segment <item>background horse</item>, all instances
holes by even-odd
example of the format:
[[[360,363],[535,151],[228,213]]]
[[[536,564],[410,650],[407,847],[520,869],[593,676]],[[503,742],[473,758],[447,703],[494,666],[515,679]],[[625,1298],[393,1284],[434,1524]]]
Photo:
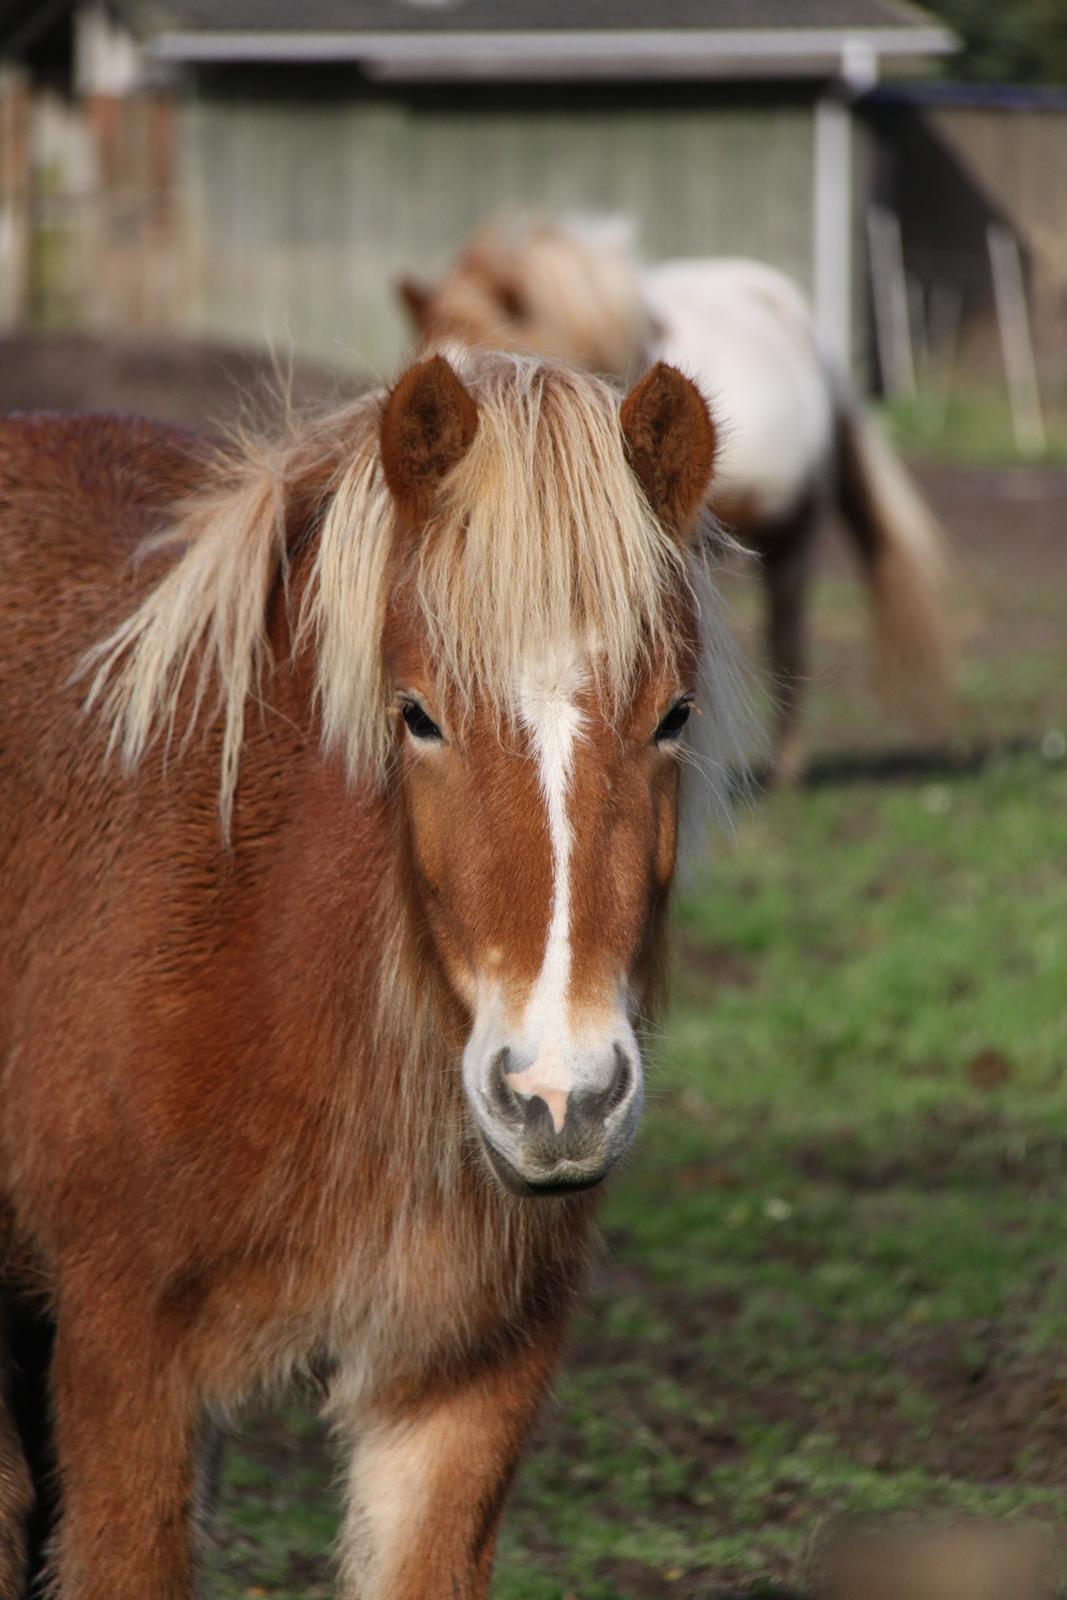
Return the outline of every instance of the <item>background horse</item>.
[[[186,1600],[193,1593],[196,1466],[205,1420],[306,1363],[331,1374],[329,1412],[351,1452],[342,1553],[345,1592],[397,1600],[484,1596],[503,1494],[552,1366],[589,1240],[595,1186],[630,1142],[642,1105],[641,1020],[657,1000],[681,786],[732,761],[734,673],[694,530],[712,467],[715,434],[700,394],[674,370],[656,367],[622,403],[599,381],[533,360],[468,354],[416,365],[396,385],[258,450],[246,443],[220,455],[195,438],[130,420],[28,416],[0,423],[0,668],[3,921],[0,925],[0,1239],[6,1299],[45,1306],[57,1323],[49,1386],[61,1510],[52,1574],[62,1600]],[[0,1595],[21,1593],[30,1484],[13,1414],[0,1408]]]
[[[760,557],[767,598],[767,633],[776,700],[775,770],[788,779],[802,766],[797,721],[806,658],[803,615],[818,516],[835,497],[869,585],[879,652],[879,684],[906,706],[922,727],[935,728],[947,704],[952,670],[941,601],[945,570],[942,534],[911,481],[841,374],[818,348],[809,310],[794,283],[772,268],[747,260],[679,261],[641,270],[610,226],[518,221],[488,225],[472,240],[440,283],[431,289],[403,279],[398,290],[420,334],[545,353],[620,379],[630,379],[646,360],[664,358],[691,374],[714,403],[721,426],[721,446],[712,493],[712,508]]]

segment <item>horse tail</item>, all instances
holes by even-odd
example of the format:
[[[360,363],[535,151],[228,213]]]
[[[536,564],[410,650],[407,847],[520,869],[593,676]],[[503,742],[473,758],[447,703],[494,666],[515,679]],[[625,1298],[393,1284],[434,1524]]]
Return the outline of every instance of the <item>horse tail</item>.
[[[49,1317],[0,1289],[0,1595],[16,1597],[38,1593],[46,1569],[48,1545],[57,1515],[48,1397],[48,1382],[54,1329]]]
[[[947,538],[941,526],[868,410],[839,382],[836,425],[837,499],[846,527],[858,551],[871,596],[877,651],[876,684],[880,691],[900,705],[921,725],[933,729],[942,724],[951,702],[954,685],[953,652],[947,624],[945,597],[948,575]]]

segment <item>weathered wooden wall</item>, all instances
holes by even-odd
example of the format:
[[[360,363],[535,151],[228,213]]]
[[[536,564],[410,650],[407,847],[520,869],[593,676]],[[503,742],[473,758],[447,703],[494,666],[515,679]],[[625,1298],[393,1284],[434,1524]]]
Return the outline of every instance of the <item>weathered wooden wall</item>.
[[[924,115],[935,137],[942,141],[975,186],[986,193],[992,205],[1012,227],[1030,256],[1035,297],[1040,301],[1067,293],[1067,105],[1056,108],[992,109],[953,107],[927,109]]]
[[[633,220],[644,255],[743,254],[777,263],[810,292],[812,263],[813,110],[810,92],[799,90],[570,90],[374,92],[352,80],[307,71],[188,79],[179,93],[66,99],[50,90],[27,97],[22,87],[0,100],[4,186],[0,215],[10,259],[0,313],[7,327],[180,334],[243,341],[370,372],[391,370],[410,341],[390,287],[397,273],[440,271],[469,232],[492,211],[509,208],[617,213]]]
[[[299,92],[227,93],[224,85],[205,88],[184,113],[185,233],[192,263],[188,324],[199,333],[273,341],[325,358],[375,370],[391,368],[409,340],[389,288],[396,272],[438,269],[485,214],[506,206],[625,213],[636,221],[645,253],[653,260],[676,254],[749,254],[774,262],[810,288],[811,257],[812,114],[808,102],[663,92],[654,99],[613,95],[431,94],[411,98],[310,92],[304,78]]]

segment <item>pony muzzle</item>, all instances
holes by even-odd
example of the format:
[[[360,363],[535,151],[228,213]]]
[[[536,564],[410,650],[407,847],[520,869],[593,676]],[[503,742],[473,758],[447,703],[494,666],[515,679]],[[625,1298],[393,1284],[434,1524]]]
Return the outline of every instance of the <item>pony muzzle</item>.
[[[614,1042],[592,1060],[584,1058],[579,1069],[568,1070],[564,1061],[521,1063],[511,1046],[499,1047],[488,1060],[477,1120],[488,1162],[496,1177],[513,1192],[528,1195],[562,1194],[598,1184],[630,1144],[641,1113],[643,1094],[641,1064],[632,1035],[624,1042]]]

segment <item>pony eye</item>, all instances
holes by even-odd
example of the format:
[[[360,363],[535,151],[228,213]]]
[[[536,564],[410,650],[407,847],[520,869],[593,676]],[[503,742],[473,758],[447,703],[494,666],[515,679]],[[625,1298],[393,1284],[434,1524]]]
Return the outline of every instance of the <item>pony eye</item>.
[[[676,703],[665,715],[660,722],[654,735],[654,743],[671,742],[678,739],[689,719],[692,708],[692,700],[684,697]]]
[[[413,737],[423,740],[442,740],[442,732],[421,706],[415,700],[405,700],[402,704],[401,713],[406,726]]]

